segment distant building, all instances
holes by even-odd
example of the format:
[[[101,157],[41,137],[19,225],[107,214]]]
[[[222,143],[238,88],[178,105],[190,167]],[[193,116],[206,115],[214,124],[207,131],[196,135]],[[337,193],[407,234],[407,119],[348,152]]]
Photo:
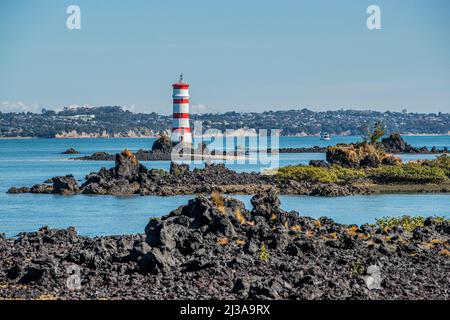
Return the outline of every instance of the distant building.
[[[91,114],[89,115],[79,115],[67,116],[63,117],[66,119],[75,120],[89,121],[94,120],[96,116]]]
[[[178,83],[172,84],[173,90],[173,109],[172,132],[171,139],[173,143],[180,143],[192,144],[192,137],[190,129],[189,118],[189,84],[183,81],[183,76],[181,73]]]

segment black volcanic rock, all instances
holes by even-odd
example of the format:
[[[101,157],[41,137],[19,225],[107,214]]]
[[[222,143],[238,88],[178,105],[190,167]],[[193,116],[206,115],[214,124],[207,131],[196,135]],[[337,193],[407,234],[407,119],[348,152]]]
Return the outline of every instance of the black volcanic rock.
[[[81,160],[100,161],[113,161],[115,160],[115,156],[106,152],[96,152],[89,156],[85,156],[81,157],[73,158],[73,160]]]
[[[53,193],[53,186],[49,184],[43,183],[45,184],[39,184],[33,185],[30,189],[30,193],[41,193],[48,194]]]
[[[429,149],[426,147],[422,147],[416,148],[409,144],[403,139],[399,133],[393,133],[388,137],[382,139],[381,144],[384,149],[388,152],[393,153],[404,153],[423,154],[427,154],[432,153],[430,154],[446,153],[448,152],[447,147],[441,150],[436,147]]]
[[[399,133],[394,133],[389,136],[390,137],[384,138],[383,138],[381,143],[385,150],[386,148],[387,152],[395,153],[417,153],[420,151],[419,150],[411,146],[410,144],[406,143]]]
[[[53,184],[53,191],[51,192],[55,193],[66,194],[75,193],[79,191],[79,187],[73,175],[67,175],[65,176],[55,177],[51,179],[51,180]]]
[[[65,176],[60,176],[49,179],[45,183],[41,184],[36,184],[30,188],[24,187],[19,188],[13,187],[8,190],[8,193],[44,193],[51,194],[49,193],[60,194],[72,194],[80,192],[80,188],[75,178],[71,175],[67,175]]]
[[[380,166],[382,160],[374,154],[368,154],[361,160],[360,165],[362,167],[376,168]]]
[[[88,238],[78,235],[74,228],[56,230],[45,227],[36,232],[20,233],[17,237],[9,239],[0,234],[0,298],[40,299],[44,298],[73,299],[314,299],[448,299],[448,249],[450,229],[448,220],[426,218],[422,226],[409,231],[398,228],[385,228],[339,224],[326,217],[314,219],[281,209],[279,200],[272,190],[255,195],[251,201],[254,207],[248,211],[241,201],[216,194],[211,197],[200,196],[159,219],[153,219],[147,224],[144,234]],[[67,286],[73,275],[79,275],[80,288],[69,290]]]
[[[116,179],[120,179],[133,180],[138,174],[141,170],[145,170],[143,166],[139,162],[133,153],[126,149],[121,153],[116,155],[114,171],[114,176]]]
[[[175,176],[179,176],[188,172],[189,172],[189,165],[187,164],[178,164],[174,162],[171,162],[170,166],[170,170],[169,173]]]
[[[167,135],[162,135],[153,143],[152,148],[152,152],[157,152],[170,154],[172,151],[173,147],[172,143]]]
[[[8,189],[7,193],[11,194],[28,193],[30,192],[30,188],[26,187],[12,187]]]

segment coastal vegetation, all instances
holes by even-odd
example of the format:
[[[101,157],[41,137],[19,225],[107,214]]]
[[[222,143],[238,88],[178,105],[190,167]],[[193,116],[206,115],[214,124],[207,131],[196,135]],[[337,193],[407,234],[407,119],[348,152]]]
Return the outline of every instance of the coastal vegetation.
[[[383,230],[391,230],[400,227],[403,231],[412,232],[417,228],[424,227],[426,219],[420,216],[413,217],[406,215],[399,217],[385,217],[376,219],[376,223],[373,226]],[[450,220],[443,217],[436,216],[432,219],[437,222],[442,223],[446,221],[450,222]]]
[[[300,165],[289,166],[283,167],[277,170],[277,174],[280,179],[293,180],[301,182],[305,181],[310,182],[333,183],[348,183],[356,181],[367,176],[363,170],[347,168],[341,167],[343,166],[334,165],[328,168]]]
[[[446,155],[442,155],[433,160],[426,160],[414,161],[392,165],[383,165],[373,168],[348,168],[337,165],[333,165],[329,167],[319,167],[300,165],[289,166],[278,169],[276,173],[279,178],[288,180],[329,183],[352,183],[366,179],[378,184],[396,183],[401,184],[446,183],[450,182],[450,157]]]
[[[444,155],[435,160],[423,161],[416,161],[394,166],[382,166],[378,168],[373,168],[367,171],[367,177],[374,182],[383,184],[386,183],[397,183],[402,184],[406,183],[415,184],[438,183],[449,182],[450,157]]]
[[[292,180],[300,182],[348,184],[364,181],[379,184],[437,184],[450,182],[450,157],[444,154],[432,160],[420,160],[403,163],[400,158],[387,152],[386,149],[404,148],[409,147],[397,133],[380,141],[384,134],[384,125],[380,122],[376,122],[373,133],[366,133],[363,142],[348,144],[340,144],[327,147],[326,157],[327,161],[311,161],[309,166],[303,165],[293,165],[280,168],[275,171],[277,177],[283,180]]]

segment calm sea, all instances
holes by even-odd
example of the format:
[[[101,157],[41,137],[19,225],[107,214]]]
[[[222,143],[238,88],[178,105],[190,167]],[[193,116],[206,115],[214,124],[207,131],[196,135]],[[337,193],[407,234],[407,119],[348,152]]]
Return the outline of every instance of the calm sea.
[[[124,139],[22,139],[0,140],[0,231],[11,237],[22,231],[32,231],[44,225],[60,228],[75,226],[81,235],[100,235],[123,234],[142,232],[150,217],[160,216],[185,203],[191,196],[162,197],[152,196],[141,197],[137,196],[124,197],[79,195],[75,196],[43,195],[22,194],[16,195],[5,194],[10,186],[30,186],[36,183],[40,183],[52,176],[70,174],[81,180],[88,173],[99,170],[102,166],[111,167],[113,162],[77,161],[68,160],[61,152],[70,147],[77,149],[83,156],[98,151],[114,153],[126,148],[134,151],[141,148],[150,149],[154,139]],[[281,196],[283,209],[300,211],[300,214],[316,217],[329,216],[339,222],[360,224],[373,221],[378,217],[386,216],[413,215],[442,215],[450,217],[449,195],[437,194],[435,195],[388,195],[358,196],[335,198],[318,198],[299,196]],[[325,146],[330,144],[354,142],[359,137],[333,137],[333,141],[322,141],[316,137],[280,137],[280,147],[298,147]],[[450,136],[409,136],[404,139],[415,146],[423,146],[450,147]],[[312,159],[324,159],[324,154],[281,154],[279,165],[307,163]],[[259,171],[263,167],[249,163],[231,163],[226,165],[237,171]],[[144,162],[147,167],[168,169],[170,165],[168,161]],[[435,155],[401,155],[405,161],[421,158],[433,158]],[[250,196],[235,196],[250,206]],[[197,168],[204,164],[196,164]]]

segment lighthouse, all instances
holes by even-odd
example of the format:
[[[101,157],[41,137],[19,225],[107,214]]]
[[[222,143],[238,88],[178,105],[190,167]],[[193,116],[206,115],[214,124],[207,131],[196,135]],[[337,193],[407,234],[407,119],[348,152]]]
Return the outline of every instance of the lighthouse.
[[[189,84],[183,81],[183,74],[181,74],[178,82],[172,85],[173,89],[173,113],[172,134],[171,139],[173,143],[177,143],[192,144],[192,137],[190,129],[189,120]]]

